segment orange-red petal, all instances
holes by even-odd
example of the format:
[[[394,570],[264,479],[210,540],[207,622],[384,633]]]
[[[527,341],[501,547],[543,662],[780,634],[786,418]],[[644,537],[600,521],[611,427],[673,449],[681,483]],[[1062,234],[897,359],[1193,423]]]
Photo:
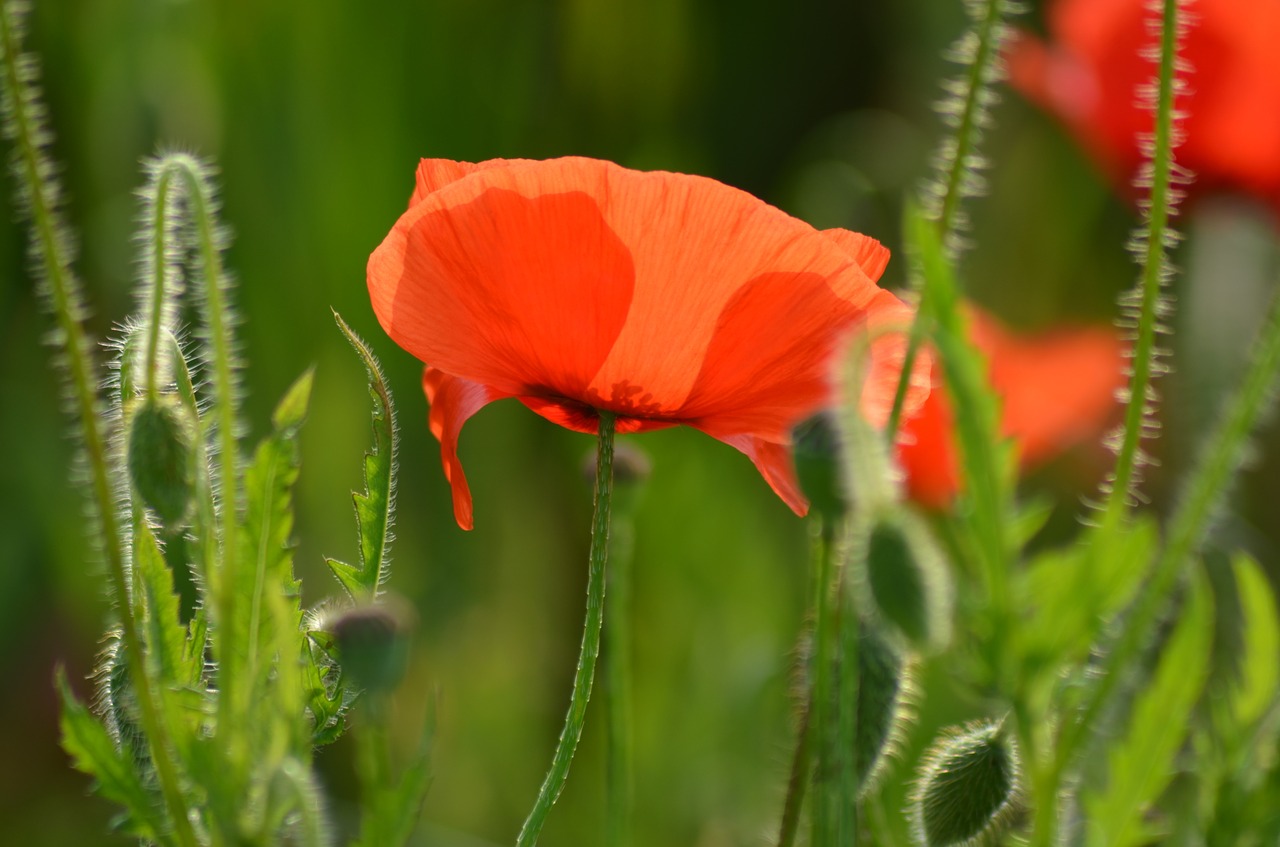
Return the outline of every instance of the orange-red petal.
[[[750,459],[773,490],[799,517],[808,514],[809,504],[801,490],[796,474],[790,441],[780,443],[748,435],[733,436],[715,436],[721,441],[741,451]]]
[[[488,386],[448,375],[435,368],[428,367],[424,370],[423,385],[429,405],[429,428],[441,444],[441,456],[445,475],[451,486],[455,517],[460,527],[469,531],[473,526],[473,513],[471,493],[457,451],[460,430],[467,420],[482,408],[490,403],[508,396]]]
[[[1001,433],[1014,441],[1022,468],[1031,468],[1083,439],[1099,433],[1115,410],[1115,392],[1123,383],[1123,347],[1115,331],[1104,327],[1060,328],[1038,336],[1022,337],[1009,332],[990,316],[970,308],[970,333],[976,347],[987,356],[990,382],[1001,401]],[[897,458],[906,476],[908,493],[914,501],[934,509],[946,506],[961,486],[952,424],[953,412],[939,373],[935,372],[935,388],[919,411],[905,421]]]

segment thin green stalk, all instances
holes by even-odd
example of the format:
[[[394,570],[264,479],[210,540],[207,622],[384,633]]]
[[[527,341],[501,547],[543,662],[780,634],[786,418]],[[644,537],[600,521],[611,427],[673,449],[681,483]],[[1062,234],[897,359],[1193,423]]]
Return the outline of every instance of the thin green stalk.
[[[159,390],[158,383],[160,339],[163,329],[170,327],[173,300],[178,276],[171,271],[175,254],[173,217],[170,208],[172,184],[177,168],[163,161],[148,187],[146,212],[148,219],[149,235],[144,294],[147,301],[144,305],[146,317],[144,325],[146,334],[144,344],[145,380],[144,389],[148,397],[155,399]]]
[[[1107,655],[1105,667],[1079,721],[1066,728],[1058,756],[1064,768],[1096,718],[1110,700],[1122,675],[1121,670],[1133,661],[1156,622],[1179,576],[1184,573],[1209,532],[1212,522],[1227,495],[1231,481],[1246,459],[1249,437],[1275,395],[1280,377],[1280,296],[1276,296],[1241,387],[1221,417],[1218,425],[1206,443],[1206,448],[1184,487],[1184,494],[1168,524],[1168,539],[1154,565],[1152,576],[1137,601],[1117,641]]]
[[[1154,409],[1155,397],[1152,387],[1158,353],[1156,339],[1162,308],[1161,287],[1169,272],[1167,252],[1172,234],[1168,225],[1174,200],[1171,189],[1171,174],[1173,163],[1174,93],[1178,22],[1178,0],[1164,0],[1155,114],[1155,133],[1151,167],[1151,186],[1144,239],[1143,268],[1138,290],[1134,294],[1138,305],[1137,332],[1132,355],[1132,370],[1116,466],[1109,481],[1110,491],[1105,507],[1104,524],[1114,528],[1128,512],[1141,458],[1140,444]]]
[[[981,132],[988,122],[992,88],[998,73],[997,60],[1005,18],[1012,12],[1010,0],[987,0],[981,6],[971,47],[966,49],[967,37],[960,42],[957,58],[968,70],[961,82],[962,92],[957,98],[944,104],[944,117],[955,132],[944,140],[937,159],[941,172],[939,181],[931,184],[926,192],[932,201],[928,206],[937,228],[939,241],[952,253],[960,223],[960,210],[962,199],[977,193],[979,160],[977,150]],[[924,300],[930,295],[920,289],[916,318],[910,331],[902,369],[885,432],[887,443],[893,444],[899,430],[911,375],[920,350],[932,330]]]
[[[45,286],[60,333],[74,405],[80,424],[103,551],[113,591],[123,604],[132,605],[124,548],[107,460],[106,441],[98,411],[97,385],[89,343],[80,321],[81,295],[62,240],[50,167],[40,148],[47,133],[38,119],[34,67],[20,56],[15,4],[6,2],[0,12],[0,38],[3,42],[5,95],[7,102],[6,130],[17,145],[15,171],[29,193],[25,200],[32,227],[32,251],[42,265]],[[121,616],[123,641],[138,702],[140,720],[150,743],[160,789],[179,844],[194,847],[198,843],[190,822],[167,735],[158,714],[137,626],[129,608]]]
[[[812,773],[812,759],[814,724],[814,695],[817,643],[817,620],[822,606],[825,587],[827,566],[825,562],[830,546],[827,526],[821,517],[814,516],[810,521],[811,531],[809,581],[811,623],[807,637],[810,643],[807,666],[805,670],[805,684],[798,722],[796,747],[793,757],[776,847],[792,847],[798,832],[800,815]]]
[[[838,559],[842,549],[840,534],[824,525],[818,577],[819,595],[816,606],[814,659],[812,669],[811,732],[816,768],[814,779],[814,796],[811,804],[812,820],[811,844],[815,847],[842,847],[856,843],[856,773],[853,777],[852,793],[848,790],[844,760],[853,756],[853,734],[847,721],[856,721],[856,693],[853,699],[852,714],[842,714],[837,705],[848,705],[844,690],[851,672],[856,686],[856,665],[851,669],[837,663],[838,652],[844,647],[849,622],[844,619],[845,603],[841,564]]]
[[[611,606],[603,623],[605,651],[604,672],[605,701],[607,706],[606,749],[606,844],[610,847],[627,847],[632,843],[634,744],[632,729],[632,640],[631,589],[634,540],[633,526],[628,509],[620,508],[613,525],[610,543],[610,565],[607,580]]]
[[[616,421],[612,413],[600,410],[599,416],[596,473],[594,500],[595,504],[589,560],[586,615],[579,659],[568,710],[550,768],[543,782],[534,805],[517,838],[517,847],[531,847],[536,844],[547,815],[562,791],[582,732],[600,647],[613,480],[613,456]]]

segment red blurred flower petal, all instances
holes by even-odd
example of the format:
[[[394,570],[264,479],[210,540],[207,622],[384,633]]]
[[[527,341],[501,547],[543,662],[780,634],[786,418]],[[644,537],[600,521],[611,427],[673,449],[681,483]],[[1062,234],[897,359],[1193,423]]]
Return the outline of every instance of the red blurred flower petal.
[[[595,432],[597,409],[616,413],[619,432],[634,432],[682,423],[700,428],[749,455],[781,497],[799,513],[805,508],[788,457],[791,426],[831,402],[830,359],[842,338],[857,327],[902,329],[909,313],[899,300],[875,286],[889,253],[871,238],[839,230],[822,233],[743,192],[706,178],[661,172],[642,173],[597,160],[570,158],[541,162],[518,160],[473,164],[428,160],[421,163],[410,207],[370,258],[368,276],[371,302],[383,328],[404,348],[427,364],[434,430],[440,438],[460,524],[470,525],[470,500],[456,455],[457,432],[466,418],[492,399],[514,395],[541,416],[574,430]],[[884,335],[872,342],[872,385],[886,384],[901,344]],[[923,367],[914,382],[908,409],[919,406],[927,389]]]
[[[1181,125],[1186,137],[1176,154],[1178,164],[1197,175],[1190,191],[1198,194],[1220,190],[1244,191],[1280,209],[1280,53],[1274,47],[1280,40],[1280,3],[1253,0],[1200,0],[1187,6],[1182,18],[1188,26],[1181,55],[1189,69],[1178,72],[1186,90],[1176,97],[1175,108],[1186,115]],[[1142,160],[1138,136],[1152,131],[1153,119],[1149,106],[1140,105],[1137,91],[1154,79],[1156,65],[1142,54],[1157,45],[1156,36],[1148,30],[1147,21],[1155,19],[1144,0],[1055,0],[1048,10],[1051,45],[1023,32],[1011,41],[1008,56],[1011,82],[1037,104],[1059,116],[1127,197],[1135,193],[1133,182]]]
[[[1099,433],[1116,409],[1115,391],[1123,385],[1123,347],[1115,331],[1106,327],[1062,328],[1027,338],[1010,333],[992,317],[970,308],[970,331],[974,343],[988,358],[988,373],[993,388],[1001,400],[1001,433],[1014,441],[1022,468],[1031,468],[1078,442]],[[905,420],[898,455],[912,500],[930,508],[945,508],[959,488],[958,456],[953,434],[953,412],[939,375],[935,372],[935,388],[917,413]]]

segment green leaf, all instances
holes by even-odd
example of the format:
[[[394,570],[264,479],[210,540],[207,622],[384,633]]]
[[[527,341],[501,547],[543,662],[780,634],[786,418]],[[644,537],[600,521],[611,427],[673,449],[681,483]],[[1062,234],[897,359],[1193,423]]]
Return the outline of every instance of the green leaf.
[[[70,688],[63,671],[58,669],[56,682],[62,704],[62,712],[60,720],[63,747],[71,757],[75,768],[97,780],[97,789],[103,796],[127,809],[130,817],[127,827],[135,836],[150,841],[158,841],[158,834],[169,830],[157,813],[161,805],[158,796],[147,790],[136,768],[133,757],[121,751],[107,729],[79,702]]]
[[[1277,614],[1276,601],[1269,581],[1256,561],[1244,554],[1237,554],[1232,563],[1238,586],[1238,594],[1243,614],[1243,647],[1239,680],[1229,697],[1233,726],[1245,733],[1274,705],[1280,680],[1280,619]]]
[[[147,618],[142,621],[149,658],[148,672],[162,689],[177,686],[194,686],[199,682],[203,667],[203,642],[194,646],[188,643],[189,636],[202,634],[194,629],[189,631],[181,622],[178,598],[174,591],[173,576],[150,528],[141,521],[134,529],[133,547],[135,580],[142,592]]]
[[[972,528],[980,568],[997,615],[1004,612],[1006,575],[1012,570],[1013,528],[1017,525],[1012,499],[1014,472],[1013,451],[1010,442],[1001,435],[999,402],[989,383],[986,363],[969,339],[958,286],[935,225],[913,207],[907,210],[906,231],[914,271],[922,280],[921,308],[935,321],[933,344],[941,363],[948,395],[954,408],[954,430],[958,441],[964,488],[962,496],[972,505],[966,521]]]
[[[1055,678],[1062,667],[1082,663],[1110,619],[1131,600],[1157,549],[1158,533],[1154,519],[1141,515],[1123,532],[1111,533],[1092,550],[1082,543],[1041,553],[1019,576],[1016,583],[1016,601],[1025,616],[1021,627],[1023,664],[1026,674],[1046,673]]]
[[[235,641],[239,665],[247,676],[236,686],[248,696],[248,702],[237,704],[236,714],[262,717],[245,734],[257,748],[234,755],[258,771],[270,771],[278,762],[262,761],[268,750],[283,755],[279,736],[288,734],[290,749],[301,745],[310,735],[303,725],[304,697],[299,665],[306,647],[301,625],[300,584],[294,575],[291,533],[293,528],[292,490],[300,468],[299,427],[305,415],[313,374],[308,370],[289,389],[273,415],[277,430],[261,441],[244,475],[245,504],[237,586],[236,619],[223,628],[222,637],[226,642]]]
[[[389,565],[388,551],[394,516],[396,437],[394,405],[378,362],[364,341],[334,312],[335,321],[363,362],[368,374],[370,395],[373,401],[373,446],[365,454],[363,463],[365,491],[353,493],[360,545],[360,565],[356,567],[333,559],[326,560],[334,574],[354,600],[371,599],[376,595],[379,585],[386,579]]]
[[[1153,677],[1134,702],[1126,735],[1109,747],[1107,785],[1087,792],[1083,798],[1087,822],[1087,845],[1122,847],[1144,843],[1148,834],[1142,815],[1172,780],[1176,754],[1189,730],[1191,713],[1204,687],[1208,670],[1213,628],[1211,594],[1204,576],[1197,571],[1178,622],[1163,651]]]

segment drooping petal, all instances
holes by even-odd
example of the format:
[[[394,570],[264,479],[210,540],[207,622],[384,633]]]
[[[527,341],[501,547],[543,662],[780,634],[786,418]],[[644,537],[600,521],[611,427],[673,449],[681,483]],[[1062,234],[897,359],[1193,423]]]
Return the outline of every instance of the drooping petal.
[[[470,530],[473,526],[473,511],[470,491],[457,450],[461,428],[469,418],[489,403],[510,396],[485,385],[454,377],[428,366],[424,371],[423,385],[430,408],[428,421],[431,432],[440,441],[442,462],[445,475],[451,486],[455,517],[461,529]]]
[[[807,515],[809,508],[808,500],[803,494],[797,478],[790,442],[780,443],[748,435],[731,436],[712,436],[744,453],[753,463],[777,495],[799,516]]]

